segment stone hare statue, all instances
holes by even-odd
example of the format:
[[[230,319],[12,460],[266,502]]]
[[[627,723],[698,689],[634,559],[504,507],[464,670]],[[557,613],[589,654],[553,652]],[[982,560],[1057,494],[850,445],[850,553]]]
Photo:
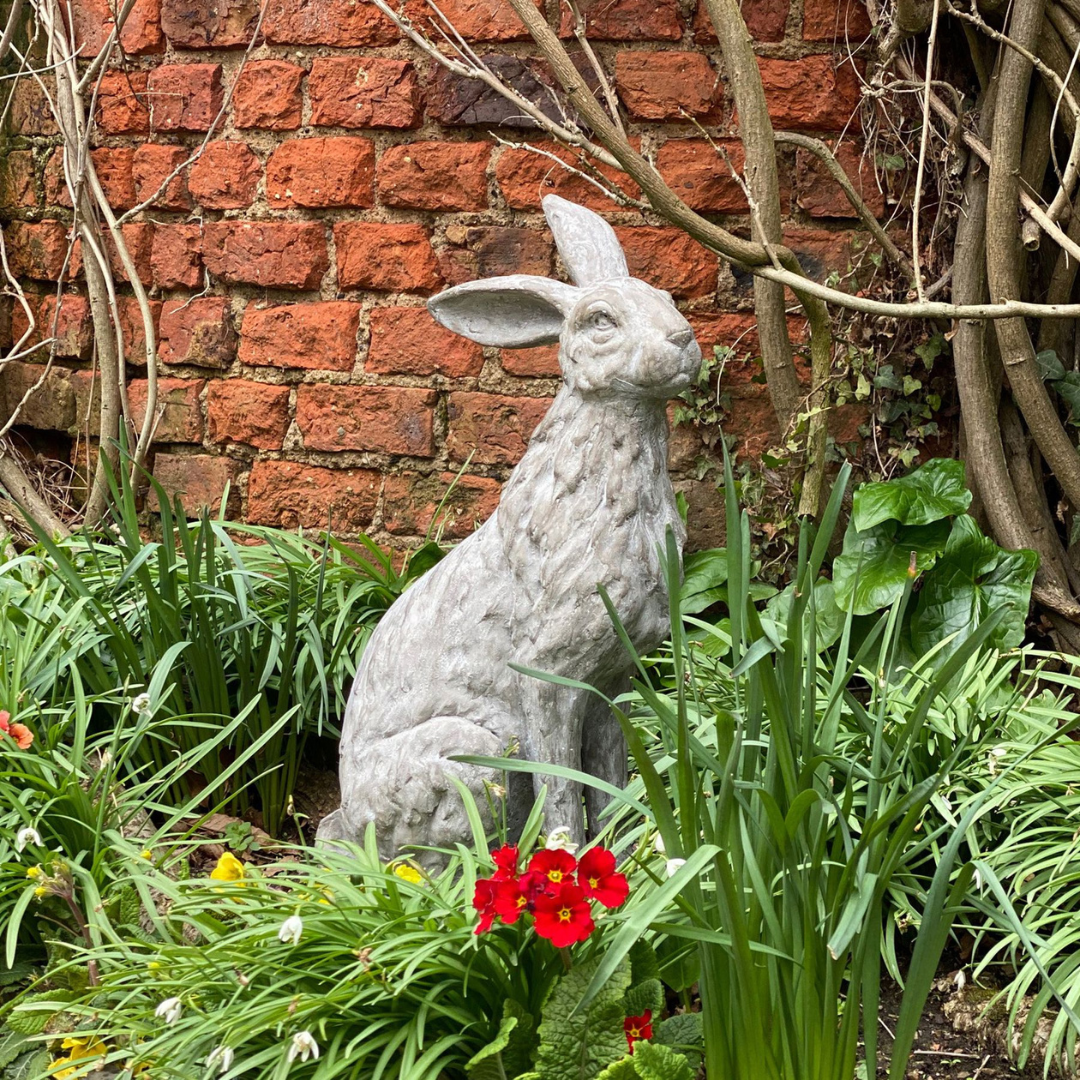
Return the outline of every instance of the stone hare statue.
[[[668,600],[659,554],[669,526],[682,546],[684,534],[667,468],[666,401],[686,388],[699,370],[702,355],[689,325],[667,294],[629,275],[623,252],[610,225],[592,212],[553,195],[543,199],[544,212],[573,285],[541,277],[515,275],[465,283],[431,298],[428,309],[440,324],[487,347],[522,348],[558,342],[563,385],[502,492],[500,505],[488,521],[400,597],[383,618],[367,645],[348,701],[340,750],[341,807],[322,822],[318,839],[360,841],[372,821],[384,859],[408,845],[449,846],[472,838],[454,775],[466,783],[485,808],[484,786],[500,773],[449,760],[456,755],[502,756],[512,749],[524,759],[582,770],[618,785],[625,782],[628,754],[617,722],[599,697],[517,673],[511,663],[579,680],[612,695],[626,687],[631,663],[613,628],[596,586],[603,584],[637,649],[653,649],[666,637]],[[537,777],[548,784],[546,826],[566,826],[577,841],[585,836],[581,785],[558,777]],[[512,772],[506,813],[519,828],[533,802],[533,777]],[[587,788],[584,807],[592,823],[604,802]]]

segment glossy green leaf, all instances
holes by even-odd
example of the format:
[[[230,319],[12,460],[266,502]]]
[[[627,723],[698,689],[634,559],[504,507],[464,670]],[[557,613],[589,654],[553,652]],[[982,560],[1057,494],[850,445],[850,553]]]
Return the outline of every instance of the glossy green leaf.
[[[814,610],[816,642],[818,649],[827,649],[840,638],[846,617],[845,612],[837,605],[834,583],[827,579],[820,579],[814,585]],[[795,584],[793,583],[767,602],[763,619],[767,618],[773,622],[780,640],[786,640],[792,602],[795,594]],[[809,619],[810,605],[806,609],[806,618]]]
[[[965,485],[963,461],[935,457],[906,476],[888,482],[863,484],[854,492],[852,520],[859,531],[864,532],[885,521],[893,521],[910,526],[925,525],[965,512],[973,497]]]

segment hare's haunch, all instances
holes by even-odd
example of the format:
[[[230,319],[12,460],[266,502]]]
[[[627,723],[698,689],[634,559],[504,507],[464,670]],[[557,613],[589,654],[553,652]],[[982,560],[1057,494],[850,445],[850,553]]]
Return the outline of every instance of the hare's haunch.
[[[375,822],[380,850],[387,859],[406,845],[451,846],[472,836],[452,775],[467,783],[484,807],[483,785],[492,773],[449,760],[456,755],[500,756],[513,746],[522,758],[586,771],[615,784],[625,783],[626,751],[618,725],[594,695],[523,676],[509,665],[543,670],[594,685],[611,696],[621,690],[631,668],[596,588],[604,584],[636,648],[650,650],[665,638],[668,601],[658,555],[669,525],[681,545],[684,533],[667,470],[666,400],[687,388],[702,359],[691,329],[668,295],[630,276],[612,227],[590,211],[550,195],[543,208],[574,285],[523,275],[466,283],[432,298],[428,308],[441,324],[484,345],[514,349],[559,341],[563,386],[504,488],[496,514],[394,603],[369,640],[348,701],[340,753],[341,808],[322,822],[319,838],[361,840],[367,824]],[[580,785],[548,776],[547,826],[566,825],[579,840],[585,835]],[[532,802],[532,783],[513,773],[508,816],[519,825]],[[591,821],[602,805],[589,789],[584,796]]]

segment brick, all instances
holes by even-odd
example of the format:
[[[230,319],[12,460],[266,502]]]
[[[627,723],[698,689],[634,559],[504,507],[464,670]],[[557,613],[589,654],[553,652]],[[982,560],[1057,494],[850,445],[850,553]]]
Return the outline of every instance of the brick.
[[[75,417],[73,429],[85,436],[97,438],[100,432],[101,385],[100,374],[95,369],[73,371],[69,374],[75,398]]]
[[[447,246],[439,254],[440,271],[448,284],[457,284],[469,280],[520,273],[547,276],[553,274],[555,249],[549,233],[535,229],[497,226],[479,226],[471,227],[452,225],[446,229]]]
[[[13,361],[0,366],[0,423],[6,423],[18,407],[17,425],[44,430],[67,430],[75,424],[76,400],[73,387],[65,373],[55,368],[46,372],[46,366]],[[24,397],[40,379],[43,384],[23,402]]]
[[[439,211],[483,211],[488,205],[486,169],[491,155],[491,143],[416,142],[387,148],[378,161],[378,189],[380,202],[391,207]]]
[[[468,41],[483,42],[528,40],[529,33],[508,0],[440,0],[439,9],[462,36]],[[425,0],[407,0],[405,7],[406,12],[416,25],[429,34],[445,26],[434,15]],[[542,0],[534,0],[538,9],[542,10]]]
[[[500,362],[504,371],[511,375],[522,377],[561,377],[561,370],[558,359],[559,351],[557,344],[520,349],[504,349],[500,351]]]
[[[797,155],[796,177],[799,207],[816,217],[857,218],[857,213],[822,161],[810,152],[800,149]],[[873,164],[869,157],[851,141],[844,141],[837,147],[833,147],[838,161],[871,212],[879,219],[886,214],[885,195],[878,187]]]
[[[476,392],[455,392],[450,395],[448,412],[449,424],[447,443],[452,460],[464,462],[472,454],[473,463],[500,465],[515,465],[525,452],[530,437],[551,404],[551,398],[515,397]]]
[[[498,505],[501,487],[498,481],[482,477],[445,472],[431,475],[408,473],[387,476],[384,483],[382,514],[384,526],[388,532],[398,535],[426,535],[440,530],[445,539],[463,539],[492,514]],[[435,515],[441,503],[444,507],[437,521]]]
[[[193,288],[203,283],[203,276],[201,259],[202,237],[200,225],[194,224],[157,224],[154,232],[151,261],[154,282],[160,289]]]
[[[156,131],[176,131],[203,132],[208,130],[220,111],[223,98],[221,79],[221,68],[220,64],[201,63],[197,64],[165,64],[151,71],[148,76],[147,91],[151,114],[151,126]]]
[[[370,139],[357,137],[333,137],[289,140],[280,145],[271,156],[267,164],[267,202],[275,208],[305,207],[309,208],[342,207],[369,208],[374,205],[375,151]]]
[[[173,47],[190,49],[211,48],[223,48],[247,45],[253,38],[257,24],[260,6],[257,0],[161,0],[161,22],[163,30]]]
[[[667,228],[639,227],[618,227],[616,233],[625,251],[630,273],[661,289],[665,289],[677,298],[693,298],[711,295],[717,288],[718,258],[680,230]]]
[[[263,24],[263,31],[267,41],[274,44],[301,45],[327,45],[342,48],[351,48],[392,45],[401,37],[396,27],[367,0],[269,0]]]
[[[115,12],[121,6],[106,0],[73,0],[71,10],[78,52],[84,58],[91,58],[101,50],[115,27]],[[136,0],[125,20],[120,35],[120,44],[124,53],[130,56],[158,54],[164,51],[164,40],[161,28],[161,0]]]
[[[14,301],[12,296],[0,296],[0,349],[9,349],[13,341],[11,330],[12,308]]]
[[[137,201],[132,171],[134,151],[130,148],[98,148],[91,151],[91,158],[99,180],[110,204],[114,210],[125,210],[135,205]],[[57,148],[49,158],[44,173],[46,204],[71,208],[71,195],[65,179],[62,150]]]
[[[10,268],[14,275],[52,282],[59,280],[68,247],[68,227],[60,221],[47,220],[39,223],[12,221],[4,226],[4,236]],[[69,277],[74,275],[69,267]]]
[[[227,487],[235,481],[236,463],[228,458],[205,454],[189,455],[159,453],[155,455],[152,474],[170,496],[179,495],[183,507],[190,512],[202,507],[216,510],[221,504]],[[151,490],[147,500],[150,510],[159,509],[155,492]]]
[[[212,380],[207,391],[207,414],[210,440],[216,443],[228,444],[235,443],[248,445],[261,449],[281,449],[289,423],[289,387],[238,379]]]
[[[830,131],[844,129],[859,106],[860,93],[857,74],[849,61],[840,63],[830,54],[809,56],[798,60],[758,59],[770,115],[774,126],[781,129]]]
[[[351,371],[355,363],[357,346],[356,341],[361,311],[360,305],[345,300],[261,308],[252,304],[246,309],[242,325],[239,358],[242,363],[285,368]]]
[[[791,229],[785,231],[785,241],[798,257],[805,272],[817,280],[823,280],[833,271],[844,273],[850,268],[852,258],[857,242],[857,235],[849,231],[832,232],[821,229]]]
[[[804,0],[802,34],[803,40],[818,41],[844,41],[859,42],[873,31],[864,3],[857,0]]]
[[[261,222],[221,221],[204,225],[203,259],[209,271],[223,281],[293,289],[313,289],[318,287],[329,265],[324,228],[320,222]]]
[[[508,205],[513,209],[540,210],[542,197],[554,194],[601,212],[623,209],[616,201],[605,196],[593,183],[563,168],[546,156],[529,150],[504,147],[496,160],[495,177]],[[625,174],[605,166],[598,166],[599,172],[632,197],[637,197],[641,191]],[[553,142],[532,141],[533,145],[580,169],[580,165],[574,152]]]
[[[373,309],[370,318],[370,343],[364,371],[386,375],[406,375],[427,376],[438,374],[451,378],[476,377],[481,373],[484,361],[482,348],[477,344],[438,325],[424,307],[386,307]]]
[[[739,459],[757,459],[771,447],[776,446],[781,437],[773,407],[763,386],[755,386],[751,393],[740,397],[728,415],[724,429],[725,437],[734,436],[736,453]]]
[[[693,209],[700,212],[741,213],[748,209],[742,188],[732,173],[728,163],[707,139],[671,139],[659,149],[656,160],[658,171],[676,194]],[[719,139],[714,143],[727,153],[731,163],[741,174],[744,162],[741,142],[733,139]]]
[[[27,295],[26,299],[34,318],[35,325],[23,347],[38,343],[49,337],[55,337],[55,343],[52,347],[56,356],[75,359],[86,359],[90,356],[93,342],[93,329],[88,301],[84,296],[63,293],[54,331],[53,324],[57,306],[57,298],[55,294],[38,297]],[[16,304],[12,312],[11,323],[14,337],[19,340],[29,329],[29,322],[21,304]],[[49,351],[43,350],[42,357]]]
[[[23,78],[17,81],[11,93],[11,101],[9,119],[11,134],[30,136],[52,136],[59,133],[46,93],[35,79]],[[43,78],[50,90],[54,89],[50,76],[43,74]]]
[[[308,81],[308,91],[311,104],[311,124],[318,126],[333,126],[349,128],[410,128],[418,125],[421,118],[421,102],[417,76],[411,64],[400,60],[371,57],[316,57],[313,62]]]
[[[679,41],[683,33],[677,0],[584,0],[578,7],[585,19],[587,38],[595,40],[625,41],[654,40]],[[573,35],[575,20],[568,6],[563,6],[559,32],[562,37]]]
[[[148,104],[147,73],[143,71],[107,71],[102,76],[99,87],[95,118],[103,134],[110,135],[147,135],[150,130],[150,114]]]
[[[278,526],[286,528],[332,529],[337,533],[356,533],[370,526],[377,503],[382,480],[381,474],[373,470],[320,468],[294,462],[261,460],[254,463],[248,482],[247,520],[252,523]]]
[[[446,126],[495,126],[519,129],[535,129],[537,125],[515,105],[496,91],[475,80],[449,71],[440,65],[428,83],[426,91],[426,109],[429,117]],[[561,120],[558,108],[552,96],[552,85],[545,77],[538,62],[501,54],[482,55],[483,62],[497,77],[535,105],[539,110],[553,120]]]
[[[437,393],[429,389],[316,384],[303,384],[297,390],[296,423],[302,433],[305,449],[329,451],[371,451],[425,457],[434,457],[434,408]]]
[[[152,254],[153,250],[155,226],[148,222],[134,222],[120,226],[125,247],[139,279],[145,285],[153,284]],[[117,248],[110,235],[106,235],[104,244],[111,269],[117,279],[123,281],[130,280]]]
[[[684,114],[718,121],[722,113],[722,90],[719,78],[706,57],[698,52],[658,52],[650,51],[620,52],[616,55],[615,74],[616,88],[630,114],[635,118],[647,120],[675,120],[685,118]]]
[[[242,209],[250,206],[255,197],[262,174],[261,163],[251,149],[243,142],[213,141],[208,144],[191,166],[189,180],[190,193],[202,207],[210,209]]]
[[[117,307],[123,340],[124,356],[128,363],[134,366],[145,367],[147,363],[146,342],[146,329],[141,310],[135,296],[122,296],[117,298]],[[160,318],[161,300],[148,300],[151,322],[156,339]]]
[[[756,317],[752,312],[738,313],[688,313],[687,317],[704,356],[712,358],[716,346],[733,350],[726,358],[722,382],[726,389],[736,386],[749,386],[763,377]],[[789,337],[795,345],[804,342],[807,337],[805,319],[789,316],[787,320]],[[806,356],[796,353],[795,362],[799,377],[805,381],[811,376]]]
[[[241,71],[233,87],[232,104],[234,124],[239,129],[258,128],[273,130],[294,130],[300,126],[302,117],[302,79],[306,73],[303,67],[280,60],[257,60],[248,62]]]
[[[749,32],[757,42],[774,42],[784,39],[791,0],[742,0],[740,7]],[[704,0],[699,0],[693,20],[694,39],[700,45],[711,46],[719,43],[711,22]],[[831,4],[834,0],[825,0]]]
[[[132,171],[137,200],[141,203],[152,198],[151,207],[158,209],[184,211],[190,209],[192,204],[187,185],[185,172],[181,167],[190,154],[185,147],[154,144],[145,144],[134,151]],[[176,175],[171,175],[179,169]]]
[[[33,157],[32,151],[27,150],[11,151],[0,160],[0,207],[8,209],[13,208],[31,207],[37,205],[37,195]]]
[[[686,496],[688,506],[686,551],[699,551],[722,546],[726,543],[726,516],[723,492],[712,479],[703,481],[689,480],[676,482],[675,491]]]
[[[159,332],[159,356],[162,362],[169,364],[185,364],[202,367],[225,368],[236,358],[237,336],[233,326],[229,301],[223,297],[198,297],[187,300],[167,300],[162,307]]]
[[[157,399],[152,420],[153,428],[152,441],[158,443],[198,443],[202,442],[203,426],[201,408],[199,398],[206,381],[168,378],[159,378],[157,385]],[[131,380],[128,386],[128,397],[136,429],[141,429],[145,417],[148,389],[147,380]]]
[[[337,253],[339,287],[346,289],[356,288],[386,291],[412,291],[429,292],[439,287],[441,281],[427,232],[422,226],[414,224],[381,224],[361,222],[339,222],[334,227],[334,236]]]

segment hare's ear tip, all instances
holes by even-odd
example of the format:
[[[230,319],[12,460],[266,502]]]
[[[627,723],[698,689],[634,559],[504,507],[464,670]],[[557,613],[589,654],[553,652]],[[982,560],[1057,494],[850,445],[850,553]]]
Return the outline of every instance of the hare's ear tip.
[[[542,198],[542,207],[544,211],[561,209],[567,207],[576,207],[577,204],[572,203],[558,195],[554,194],[548,194]]]

